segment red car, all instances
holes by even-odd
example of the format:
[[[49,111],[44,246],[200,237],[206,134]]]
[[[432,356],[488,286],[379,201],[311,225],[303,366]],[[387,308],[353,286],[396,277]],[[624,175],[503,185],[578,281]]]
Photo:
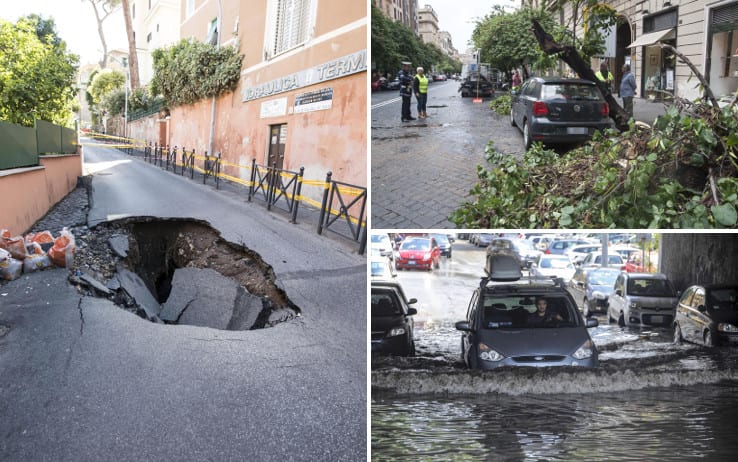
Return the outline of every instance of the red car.
[[[398,270],[411,268],[415,268],[431,270],[440,266],[440,262],[441,250],[435,239],[431,237],[411,237],[404,240],[401,245],[399,250],[399,254],[396,258],[396,267]]]

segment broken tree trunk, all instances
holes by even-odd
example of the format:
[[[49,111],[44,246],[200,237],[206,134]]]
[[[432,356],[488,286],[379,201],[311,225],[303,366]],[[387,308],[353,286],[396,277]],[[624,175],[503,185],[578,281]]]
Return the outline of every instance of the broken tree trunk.
[[[561,60],[568,64],[581,78],[594,82],[598,85],[610,107],[610,116],[619,130],[623,131],[628,129],[628,123],[629,117],[627,113],[619,104],[605,83],[596,78],[595,73],[590,67],[590,64],[583,59],[572,45],[563,45],[555,42],[552,36],[546,32],[536,19],[532,19],[532,31],[544,53],[550,55],[558,53]]]

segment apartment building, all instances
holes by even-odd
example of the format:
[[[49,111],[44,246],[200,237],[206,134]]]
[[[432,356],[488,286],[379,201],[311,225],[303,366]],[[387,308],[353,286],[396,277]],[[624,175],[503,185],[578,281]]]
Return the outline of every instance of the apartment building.
[[[323,180],[330,170],[334,179],[365,187],[367,175],[366,137],[367,61],[367,4],[360,0],[182,0],[180,37],[237,47],[244,56],[240,82],[236,90],[212,101],[204,100],[191,105],[174,107],[165,121],[166,144],[208,150],[212,133],[213,152],[221,152],[227,174],[247,180],[252,159],[263,165],[274,165],[294,172],[305,166],[305,179]]]
[[[417,0],[372,0],[372,5],[378,8],[389,18],[395,21],[403,24],[412,30],[417,35],[419,35],[418,6]]]
[[[182,0],[129,0],[129,5],[131,9],[131,16],[136,43],[140,83],[142,86],[148,84],[153,76],[153,64],[152,53],[155,49],[169,46],[180,40],[180,12],[182,5]]]

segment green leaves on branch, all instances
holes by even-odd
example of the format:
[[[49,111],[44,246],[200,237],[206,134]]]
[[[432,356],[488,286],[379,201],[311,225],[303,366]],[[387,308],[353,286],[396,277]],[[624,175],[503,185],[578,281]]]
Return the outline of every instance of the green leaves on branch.
[[[511,110],[511,106],[512,96],[508,94],[503,94],[493,99],[489,104],[489,108],[498,114],[503,115],[510,115]]]
[[[168,48],[155,50],[153,54],[154,66],[154,76],[151,83],[153,94],[161,94],[169,106],[174,106],[194,103],[202,99],[220,95],[235,89],[239,81],[243,57],[236,48],[228,46],[217,48],[211,45],[183,39],[178,43]]]
[[[14,123],[33,127],[34,117],[61,125],[67,125],[71,123],[75,101],[76,90],[75,86],[78,56],[68,52],[65,43],[56,34],[53,19],[45,20],[35,15],[19,19],[15,24],[0,19],[0,119]]]
[[[596,136],[591,143],[561,155],[535,144],[520,159],[498,153],[490,142],[487,148],[488,168],[478,167],[478,183],[470,190],[474,200],[466,203],[450,217],[459,228],[732,228],[738,227],[738,145],[733,135],[738,132],[737,109],[714,109],[698,103],[692,115],[683,115],[672,109],[656,121],[652,130],[634,126],[622,133],[611,131]]]

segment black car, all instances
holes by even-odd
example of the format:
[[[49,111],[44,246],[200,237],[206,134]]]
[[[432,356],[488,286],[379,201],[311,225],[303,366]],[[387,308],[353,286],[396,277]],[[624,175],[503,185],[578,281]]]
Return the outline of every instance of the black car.
[[[445,256],[448,258],[452,258],[452,243],[447,234],[433,233],[429,235],[437,240],[436,241],[441,251],[441,256]]]
[[[674,326],[674,342],[679,344],[683,340],[695,343],[701,343],[708,347],[723,344],[738,344],[738,285],[733,284],[729,285],[694,285],[685,290],[677,305]]]
[[[595,84],[589,80],[545,77],[534,77],[523,83],[519,91],[511,91],[512,97],[510,119],[511,125],[519,127],[522,131],[526,148],[530,147],[533,141],[540,141],[548,144],[561,143],[575,143],[589,140],[595,132],[611,127],[611,121],[609,117],[609,106],[602,94]]]
[[[372,354],[411,356],[415,354],[413,315],[417,314],[417,310],[408,306],[418,302],[414,298],[407,300],[400,284],[395,281],[372,281],[371,286],[371,348]]]
[[[463,361],[472,369],[493,369],[504,366],[527,366],[534,367],[565,366],[598,367],[598,352],[586,329],[599,325],[596,319],[583,319],[572,297],[560,281],[548,279],[539,281],[523,280],[518,260],[504,255],[504,250],[487,256],[487,277],[482,278],[479,287],[473,292],[465,320],[456,323],[456,328],[462,332],[461,347]]]
[[[467,97],[471,96],[480,97],[490,97],[494,95],[494,87],[492,83],[481,74],[475,74],[469,76],[462,81],[458,90],[461,94],[462,97]]]

